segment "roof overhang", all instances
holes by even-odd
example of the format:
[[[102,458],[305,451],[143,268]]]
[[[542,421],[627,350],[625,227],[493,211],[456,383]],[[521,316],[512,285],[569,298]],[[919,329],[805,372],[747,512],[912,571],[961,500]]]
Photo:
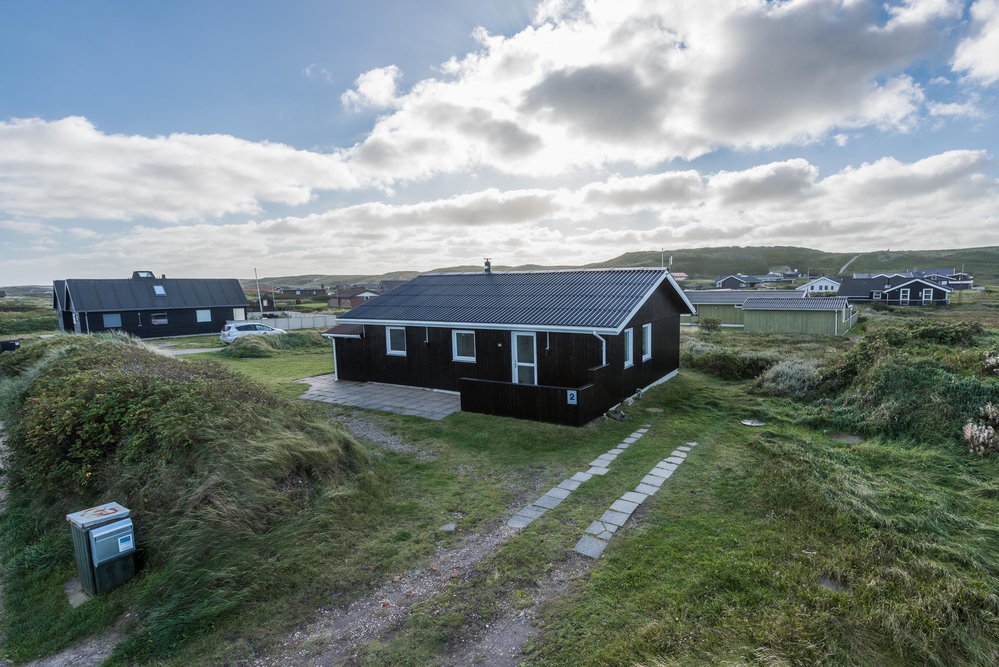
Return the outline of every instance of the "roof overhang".
[[[950,288],[922,279],[917,278],[896,286],[880,290],[883,292],[888,292],[903,288],[914,283],[921,283],[930,288],[942,290],[946,292],[952,292]]]

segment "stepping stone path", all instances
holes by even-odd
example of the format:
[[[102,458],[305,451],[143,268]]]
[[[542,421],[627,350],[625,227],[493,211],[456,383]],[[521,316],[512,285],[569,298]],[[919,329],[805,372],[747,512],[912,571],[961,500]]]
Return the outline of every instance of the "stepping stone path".
[[[601,476],[607,474],[612,463],[617,457],[648,432],[650,425],[646,425],[631,434],[622,442],[606,453],[599,456],[590,463],[590,468],[585,472],[578,472],[570,478],[565,480],[542,496],[538,500],[522,509],[508,521],[508,526],[515,528],[523,528],[530,524],[533,520],[543,515],[547,510],[555,508],[583,483],[589,480],[595,475]],[[632,504],[636,501],[625,498],[624,502]],[[631,516],[629,511],[624,517]]]
[[[624,525],[641,503],[658,491],[663,484],[686,458],[692,447],[697,446],[698,442],[689,442],[684,446],[678,447],[665,459],[656,465],[641,481],[634,490],[625,493],[596,521],[592,522],[574,548],[575,552],[595,559],[601,556],[610,539],[620,527]]]

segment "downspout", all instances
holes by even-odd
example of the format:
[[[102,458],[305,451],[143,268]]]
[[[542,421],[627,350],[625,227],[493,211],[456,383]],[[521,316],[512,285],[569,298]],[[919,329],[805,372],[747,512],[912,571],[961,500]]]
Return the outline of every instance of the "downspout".
[[[337,359],[335,343],[336,345],[336,339],[331,337],[332,347],[334,366],[334,382],[339,381],[338,372],[338,366]]]
[[[607,344],[605,339],[594,331],[593,334],[597,339],[601,341],[602,347],[602,365],[607,365],[606,352],[606,348]]]
[[[87,313],[83,313],[84,318],[86,325],[86,333],[90,335],[89,320],[89,314]]]

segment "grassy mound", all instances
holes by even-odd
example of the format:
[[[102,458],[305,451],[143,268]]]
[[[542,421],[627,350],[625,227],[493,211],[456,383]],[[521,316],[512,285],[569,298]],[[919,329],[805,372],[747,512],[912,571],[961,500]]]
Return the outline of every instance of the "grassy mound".
[[[297,351],[308,352],[328,350],[330,346],[329,342],[319,334],[314,332],[294,332],[281,335],[252,335],[239,338],[220,352],[222,356],[233,358],[261,358],[273,356],[278,351]]]
[[[38,342],[0,360],[0,407],[7,429],[9,504],[0,524],[6,587],[6,655],[21,661],[51,650],[114,619],[126,605],[138,610],[138,631],[118,652],[127,659],[164,654],[210,628],[221,618],[245,604],[268,598],[296,565],[296,550],[308,549],[310,536],[329,527],[331,502],[352,494],[367,467],[365,456],[350,438],[303,408],[277,398],[243,376],[215,364],[191,364],[157,354],[143,344],[123,336],[71,337]],[[143,572],[134,583],[72,611],[67,610],[60,587],[74,569],[65,513],[113,499],[132,509]]]

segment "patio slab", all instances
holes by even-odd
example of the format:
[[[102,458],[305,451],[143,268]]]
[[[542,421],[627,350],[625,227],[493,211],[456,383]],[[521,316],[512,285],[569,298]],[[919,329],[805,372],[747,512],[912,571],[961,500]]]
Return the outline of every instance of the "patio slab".
[[[417,416],[438,421],[455,412],[460,411],[460,395],[413,387],[344,381],[334,381],[331,374],[297,380],[311,386],[300,398],[322,402]]]
[[[581,554],[595,559],[600,557],[603,551],[607,547],[607,542],[588,536],[583,536],[574,548],[574,551]]]

